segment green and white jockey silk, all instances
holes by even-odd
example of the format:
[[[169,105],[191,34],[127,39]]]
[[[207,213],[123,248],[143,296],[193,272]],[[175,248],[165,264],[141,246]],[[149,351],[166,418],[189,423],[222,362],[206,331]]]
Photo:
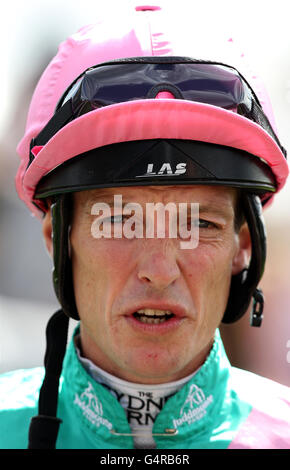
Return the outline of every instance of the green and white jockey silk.
[[[238,448],[267,448],[290,449],[290,411],[289,388],[251,373],[237,369],[231,366],[226,355],[218,330],[210,353],[203,365],[182,388],[167,400],[155,419],[152,434],[157,449],[215,449]],[[82,365],[75,350],[74,341],[71,339],[65,358],[60,383],[57,417],[62,419],[56,445],[57,449],[134,449],[134,444],[132,433],[125,411],[117,399],[107,388],[95,381]],[[16,449],[27,448],[30,419],[37,414],[37,400],[44,373],[43,368],[13,371],[0,376],[0,449]]]

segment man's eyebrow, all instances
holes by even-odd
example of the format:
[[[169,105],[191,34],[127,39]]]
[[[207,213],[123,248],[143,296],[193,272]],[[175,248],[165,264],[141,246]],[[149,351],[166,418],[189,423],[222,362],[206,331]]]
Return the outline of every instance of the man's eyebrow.
[[[234,209],[231,205],[227,205],[219,204],[220,205],[209,203],[211,204],[199,204],[199,212],[205,214],[213,214],[227,218],[230,218],[233,214],[234,216]]]
[[[106,198],[99,197],[101,198],[92,198],[89,202],[88,200],[87,204],[91,204],[92,206],[95,204],[104,203],[108,205],[109,207],[114,208],[114,206],[119,207],[120,207],[117,200],[116,203],[113,198],[108,199],[108,198],[104,197]],[[123,207],[128,203],[136,203],[134,200],[134,202],[129,200],[128,202],[125,198],[125,200],[122,199],[122,207]],[[139,204],[141,205],[140,202]]]
[[[83,203],[87,205],[92,205],[96,203],[102,203],[113,204],[114,196],[115,195],[108,194],[103,192],[99,192],[95,194],[90,194],[86,196],[83,200]]]
[[[222,202],[218,204],[215,202],[204,203],[200,203],[192,201],[186,203],[190,212],[191,204],[198,204],[199,213],[208,214],[214,214],[222,217],[229,218],[234,214],[234,207],[226,203],[224,205]],[[96,194],[88,199],[85,203],[91,206],[97,203],[103,203],[107,204],[110,208],[119,207],[118,201],[114,202],[114,196],[119,196],[115,194],[104,194]],[[136,203],[144,207],[148,202],[153,203],[149,201],[143,202],[132,201],[131,199],[127,200],[126,197],[122,197],[122,209],[127,204],[133,203],[134,204]],[[180,201],[175,202],[177,209]],[[156,201],[152,204],[157,204],[158,202]],[[164,205],[166,206],[166,202]]]

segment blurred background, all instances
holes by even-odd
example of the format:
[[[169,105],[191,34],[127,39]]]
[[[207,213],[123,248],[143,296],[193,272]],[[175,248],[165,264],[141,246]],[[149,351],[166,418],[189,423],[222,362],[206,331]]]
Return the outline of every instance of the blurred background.
[[[27,112],[33,90],[43,70],[57,51],[58,44],[85,24],[91,23],[107,15],[117,18],[128,3],[142,5],[142,2],[120,0],[101,2],[97,0],[25,0],[10,0],[1,11],[0,24],[0,55],[1,59],[0,92],[1,111],[0,116],[0,372],[42,364],[44,351],[44,332],[47,319],[57,307],[51,280],[52,265],[43,243],[40,223],[18,199],[14,185],[14,178],[18,165],[16,147],[24,132]],[[264,82],[271,99],[281,142],[290,151],[290,44],[289,21],[290,7],[285,0],[267,1],[243,1],[238,4],[228,0],[210,1],[178,0],[151,2],[163,6],[170,29],[174,31],[176,41],[182,44],[186,38],[188,50],[180,53],[195,56],[197,48],[208,50],[216,48],[216,36],[233,38],[247,57],[247,61]],[[250,328],[248,315],[235,324],[223,326],[221,330],[228,354],[233,364],[289,385],[290,380],[290,187],[290,181],[276,198],[275,204],[266,211],[265,216],[268,233],[268,256],[265,274],[261,285],[266,296],[265,317],[261,328]]]

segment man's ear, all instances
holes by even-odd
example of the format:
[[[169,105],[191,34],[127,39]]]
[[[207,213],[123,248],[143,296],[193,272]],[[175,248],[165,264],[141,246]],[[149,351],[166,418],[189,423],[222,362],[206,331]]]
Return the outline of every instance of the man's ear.
[[[48,210],[45,215],[43,219],[42,226],[42,230],[45,243],[47,250],[51,257],[53,256],[53,250],[52,231],[52,219],[51,212],[52,211]]]
[[[246,221],[241,227],[237,235],[237,247],[235,255],[233,259],[232,268],[232,274],[235,275],[241,272],[243,269],[248,268],[250,262],[251,256],[251,238],[248,226]]]

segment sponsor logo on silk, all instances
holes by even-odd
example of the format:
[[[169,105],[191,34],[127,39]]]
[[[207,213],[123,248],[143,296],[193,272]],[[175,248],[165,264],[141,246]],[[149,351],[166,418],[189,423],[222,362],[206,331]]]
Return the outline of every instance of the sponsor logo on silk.
[[[78,406],[82,411],[84,417],[97,427],[104,426],[110,430],[112,429],[112,425],[107,419],[103,418],[103,409],[102,404],[95,393],[92,384],[88,381],[88,385],[81,395],[75,394],[74,404]]]
[[[149,163],[147,166],[147,170],[144,174],[136,176],[137,178],[140,177],[147,177],[174,176],[178,176],[185,173],[186,171],[186,163],[179,163],[177,164],[175,169],[173,168],[172,167],[170,163],[163,163],[159,170],[157,172],[156,169],[153,163]]]
[[[207,413],[207,408],[213,401],[213,395],[206,396],[203,390],[196,385],[197,384],[192,384],[189,390],[189,392],[183,405],[180,410],[179,416],[177,419],[173,419],[173,427],[177,428],[185,424],[190,424],[203,418]]]

